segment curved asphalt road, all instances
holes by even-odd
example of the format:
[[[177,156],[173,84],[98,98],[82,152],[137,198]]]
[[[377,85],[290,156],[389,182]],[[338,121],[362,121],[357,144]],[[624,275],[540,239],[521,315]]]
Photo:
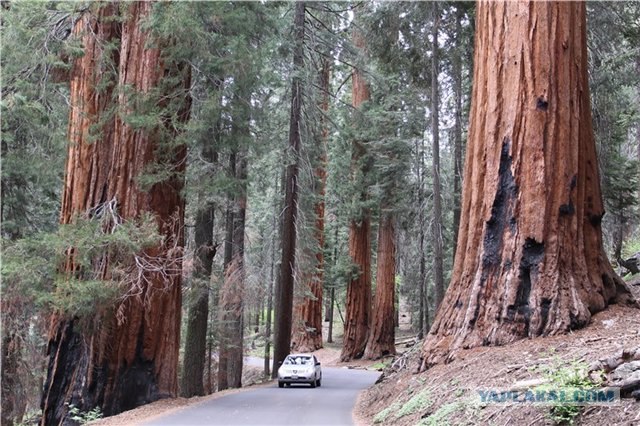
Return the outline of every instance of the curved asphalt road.
[[[313,389],[306,385],[296,385],[279,389],[276,382],[268,387],[249,388],[245,391],[232,394],[184,408],[167,416],[159,417],[144,425],[250,425],[254,426],[273,425],[352,425],[352,412],[358,393],[370,386],[376,381],[380,373],[360,370],[323,367],[322,387]]]

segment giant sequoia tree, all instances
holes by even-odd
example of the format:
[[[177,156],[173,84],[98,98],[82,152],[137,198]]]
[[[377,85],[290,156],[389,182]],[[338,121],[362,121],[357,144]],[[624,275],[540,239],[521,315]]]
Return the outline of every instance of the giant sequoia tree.
[[[110,232],[124,222],[150,217],[161,239],[129,262],[130,269],[116,270],[109,268],[114,254],[106,251],[88,265],[79,263],[79,254],[71,247],[60,272],[69,281],[88,276],[125,285],[125,295],[112,307],[98,307],[93,319],[66,316],[62,311],[52,316],[48,346],[49,364],[42,402],[42,424],[50,425],[67,423],[70,403],[84,412],[98,405],[107,416],[177,393],[177,371],[179,340],[184,205],[181,195],[186,148],[175,141],[177,124],[188,119],[189,99],[186,93],[190,81],[188,69],[164,59],[156,41],[142,25],[154,4],[147,2],[133,2],[124,4],[104,3],[90,7],[75,26],[74,33],[82,40],[84,55],[75,59],[72,67],[68,154],[62,202],[61,223],[71,224],[80,216],[102,219],[104,232]]]
[[[370,159],[366,151],[366,147],[363,140],[355,139],[352,143],[352,171],[354,184],[356,188],[355,201],[357,213],[351,218],[349,226],[349,255],[354,266],[355,270],[347,288],[346,312],[343,348],[341,354],[341,360],[346,361],[363,356],[367,341],[371,307],[371,215],[370,208],[366,205],[368,189],[364,183],[365,178],[371,171]],[[352,103],[354,108],[359,109],[370,97],[369,88],[362,69],[355,67],[352,74]],[[356,48],[364,50],[365,46],[365,38],[356,30],[353,37],[353,43]],[[358,123],[363,121],[362,112],[358,110],[354,113]]]
[[[458,350],[475,346],[505,344],[520,338],[561,333],[585,326],[593,314],[616,302],[630,301],[629,291],[612,269],[602,247],[601,222],[604,213],[591,117],[586,55],[585,2],[494,2],[482,1],[478,3],[472,107],[465,169],[461,221],[454,269],[450,286],[430,332],[425,341],[423,368],[453,358]]]

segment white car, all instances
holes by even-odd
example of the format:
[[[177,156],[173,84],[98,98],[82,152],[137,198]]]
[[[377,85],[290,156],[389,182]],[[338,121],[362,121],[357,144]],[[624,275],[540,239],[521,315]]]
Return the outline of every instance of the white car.
[[[289,354],[286,358],[278,370],[278,384],[280,388],[293,383],[308,383],[313,388],[321,386],[322,373],[321,370],[321,364],[315,356],[311,354]]]

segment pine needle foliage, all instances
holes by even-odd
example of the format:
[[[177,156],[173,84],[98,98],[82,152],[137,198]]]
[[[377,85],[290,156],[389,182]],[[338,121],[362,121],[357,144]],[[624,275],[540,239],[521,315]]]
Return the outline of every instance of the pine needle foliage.
[[[77,218],[72,224],[60,226],[57,231],[39,234],[13,242],[6,243],[3,249],[2,276],[4,301],[10,306],[17,305],[10,301],[30,302],[44,311],[64,313],[70,317],[90,318],[99,311],[107,309],[128,291],[124,286],[130,272],[136,268],[136,257],[141,255],[145,250],[158,244],[160,238],[156,231],[155,220],[147,216],[135,221],[123,222],[112,228],[106,227],[104,218]],[[72,273],[62,272],[64,264],[71,261],[75,267]]]

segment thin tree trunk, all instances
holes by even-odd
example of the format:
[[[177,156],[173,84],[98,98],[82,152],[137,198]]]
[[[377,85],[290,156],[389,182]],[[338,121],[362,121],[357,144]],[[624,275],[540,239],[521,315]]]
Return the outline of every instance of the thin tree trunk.
[[[267,298],[267,306],[265,330],[265,340],[264,363],[264,377],[270,377],[270,361],[271,339],[271,322],[273,307],[273,290],[275,277],[274,268],[275,270],[276,238],[271,238],[270,263],[270,271]],[[277,215],[274,215],[273,227],[274,231],[278,226]],[[276,183],[276,193],[278,193],[277,186],[277,180]]]
[[[274,354],[273,367],[271,371],[272,378],[277,377],[278,364],[275,360],[275,342],[279,327],[278,314],[280,311],[279,305],[281,297],[282,287],[282,268],[279,261],[276,265],[275,274],[275,283],[274,306],[274,319],[273,324],[274,328],[273,332],[274,348]],[[278,235],[279,247],[281,247],[284,233],[284,215],[280,212],[284,212],[285,195],[287,171],[286,167],[281,169],[279,192],[279,200],[276,210],[278,219]]]
[[[335,284],[332,284],[331,289],[331,294],[328,318],[329,316],[329,324],[327,340],[328,343],[333,343],[333,333],[334,317],[335,295]],[[339,230],[336,219],[336,225],[334,229],[334,244],[332,258],[332,262],[334,269],[337,267],[338,257],[338,232]]]
[[[443,255],[443,226],[441,200],[440,167],[439,126],[439,88],[438,77],[439,73],[438,44],[438,36],[440,16],[439,7],[437,2],[433,2],[432,52],[431,71],[431,107],[432,129],[432,162],[433,184],[433,225],[432,234],[434,249],[434,268],[435,310],[437,311],[440,304],[444,296]]]
[[[246,206],[247,156],[246,152],[239,154],[238,168],[236,177],[240,183],[240,190],[236,198],[236,206],[234,214],[233,247],[232,261],[225,275],[226,299],[223,303],[227,314],[225,318],[229,333],[228,338],[228,385],[232,388],[238,388],[242,386],[243,353],[244,343],[244,285],[245,279],[244,256],[244,240],[246,217]]]
[[[470,131],[467,149],[459,243],[451,284],[424,345],[423,368],[454,358],[460,349],[485,345],[502,345],[521,338],[559,334],[585,326],[593,314],[616,302],[634,302],[626,285],[612,270],[602,246],[601,221],[604,212],[591,116],[588,79],[585,2],[488,2],[478,3],[474,79]]]
[[[23,385],[20,380],[19,369],[22,351],[21,344],[23,336],[20,335],[7,329],[4,323],[2,333],[2,344],[1,348],[2,354],[1,362],[2,368],[1,372],[2,378],[2,401],[1,424],[9,426],[21,423],[26,407],[26,397]]]
[[[291,340],[293,299],[296,240],[296,232],[298,188],[298,167],[301,145],[302,105],[303,90],[300,74],[304,66],[305,8],[305,2],[299,1],[295,4],[294,25],[296,43],[293,54],[294,74],[292,81],[292,93],[289,138],[290,158],[288,162],[286,177],[285,201],[283,220],[281,274],[279,294],[279,301],[277,305],[276,318],[277,324],[274,345],[274,366],[272,374],[276,374],[279,365],[289,353]]]
[[[197,213],[195,227],[195,242],[197,263],[194,269],[192,280],[193,284],[191,290],[194,300],[189,310],[185,343],[181,391],[183,397],[201,396],[205,394],[204,387],[204,379],[203,375],[205,366],[207,343],[207,332],[209,316],[209,288],[212,270],[212,265],[217,249],[213,241],[213,229],[215,217],[215,206],[211,202]]]
[[[229,316],[227,303],[231,303],[232,296],[226,293],[231,292],[234,283],[226,277],[237,277],[229,272],[232,267],[234,244],[235,206],[235,194],[229,194],[227,201],[228,205],[226,211],[225,234],[223,267],[225,279],[220,290],[218,304],[219,309],[218,314],[219,321],[218,322],[219,331],[217,387],[218,391],[224,390],[229,388],[228,369],[230,337]],[[229,153],[229,179],[236,179],[237,156],[236,152]]]
[[[375,360],[390,355],[395,355],[395,278],[395,258],[396,254],[394,217],[389,213],[383,213],[378,232],[378,252],[377,259],[376,292],[370,330],[364,355],[365,359]]]
[[[87,332],[80,318],[67,318],[60,312],[51,318],[48,348],[49,364],[41,405],[43,410],[42,425],[55,425],[69,422],[68,407],[72,404],[81,411],[88,411],[99,405],[105,415],[111,415],[178,393],[177,373],[181,306],[181,282],[184,204],[181,194],[186,153],[186,147],[169,148],[159,143],[158,133],[167,132],[175,138],[175,123],[167,123],[167,129],[135,130],[121,117],[133,113],[130,87],[142,95],[153,92],[165,74],[173,74],[180,83],[167,92],[158,106],[173,101],[182,102],[178,117],[182,122],[188,118],[190,104],[187,92],[190,82],[187,67],[163,63],[160,50],[151,46],[149,34],[144,31],[142,24],[147,18],[154,4],[145,2],[126,3],[126,13],[119,17],[120,4],[97,4],[77,22],[74,33],[82,38],[85,54],[74,61],[71,85],[68,153],[60,223],[71,223],[76,216],[109,209],[124,221],[135,220],[149,212],[154,218],[163,242],[139,255],[156,263],[162,274],[148,270],[133,270],[124,278],[135,288],[110,310],[98,315],[93,322],[98,328]],[[148,166],[158,160],[158,153],[171,160],[164,166],[172,175],[148,188],[138,187],[138,177],[147,172]],[[107,60],[101,47],[121,40],[119,51],[109,51],[117,73],[114,81],[100,80],[102,88],[98,90],[98,78],[105,77],[95,71]],[[107,279],[112,278],[107,254],[92,273]],[[69,276],[82,273],[70,250],[64,269]],[[93,137],[94,127],[101,129],[100,138]],[[110,113],[116,105],[121,114]],[[119,89],[117,99],[112,96],[115,88]],[[111,227],[118,226],[120,220],[109,223]]]
[[[191,290],[193,300],[189,310],[185,340],[182,380],[180,392],[183,397],[201,396],[205,394],[204,377],[205,367],[210,373],[211,367],[210,355],[207,364],[207,336],[209,321],[210,287],[213,262],[219,246],[213,242],[213,231],[215,219],[215,204],[206,201],[203,206],[196,212],[195,229],[195,246],[197,262],[192,275],[193,283]],[[201,148],[201,155],[208,163],[213,164],[218,162],[218,155],[213,146],[215,140],[211,140],[211,142]],[[219,138],[221,130],[221,123],[218,118],[216,122],[214,138]],[[216,89],[220,89],[221,81],[217,80]]]
[[[454,233],[453,240],[454,244],[453,249],[453,258],[455,259],[459,229],[462,175],[462,106],[462,78],[462,53],[460,49],[462,35],[461,22],[463,15],[462,9],[458,7],[456,11],[455,31],[456,37],[453,59],[453,85],[455,101],[454,122],[454,169],[453,194],[454,198],[453,217],[453,229]]]
[[[424,192],[424,153],[425,149],[424,144],[424,138],[421,138],[420,145],[416,145],[419,152],[419,158],[418,171],[419,177],[418,200],[419,239],[419,310],[418,337],[420,341],[429,327],[429,308],[427,296],[426,265],[425,243]]]
[[[335,298],[335,287],[331,287],[330,294],[329,317],[329,325],[328,330],[327,343],[333,343],[333,322]]]

